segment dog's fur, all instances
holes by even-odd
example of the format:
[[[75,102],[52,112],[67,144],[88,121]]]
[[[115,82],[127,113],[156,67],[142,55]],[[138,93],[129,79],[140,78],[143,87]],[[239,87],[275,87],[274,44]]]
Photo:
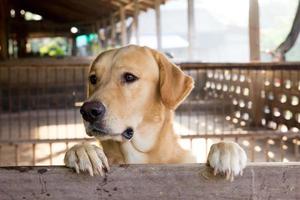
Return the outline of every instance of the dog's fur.
[[[109,134],[105,134],[97,133],[92,131],[88,122],[84,122],[88,134],[97,137],[101,143],[100,148],[88,144],[76,145],[68,151],[65,157],[65,162],[67,166],[76,168],[77,172],[81,170],[88,170],[91,175],[95,173],[102,173],[102,165],[108,168],[107,157],[109,164],[120,163],[192,163],[196,161],[191,152],[185,150],[181,148],[178,142],[178,137],[174,132],[172,124],[174,111],[190,92],[193,88],[194,83],[192,78],[184,74],[176,65],[171,62],[162,54],[155,50],[145,47],[132,45],[111,50],[102,53],[92,62],[90,70],[90,75],[95,74],[97,77],[97,84],[93,85],[89,83],[88,90],[89,92],[87,101],[100,101],[105,105],[106,111],[103,122],[105,130],[108,130]],[[226,143],[222,142],[212,146],[208,159],[209,165],[215,169],[215,173],[224,172],[231,178],[239,173],[241,173],[246,164],[246,155],[240,146],[235,143]],[[123,82],[122,75],[127,72],[131,73],[138,77],[138,80],[129,84]],[[121,134],[128,127],[132,127],[134,131],[134,136],[130,141],[123,138]]]

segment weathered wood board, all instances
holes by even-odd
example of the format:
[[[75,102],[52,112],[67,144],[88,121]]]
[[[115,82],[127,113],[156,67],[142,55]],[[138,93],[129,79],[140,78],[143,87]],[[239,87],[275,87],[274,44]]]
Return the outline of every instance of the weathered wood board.
[[[86,174],[76,174],[72,170],[61,166],[53,167],[14,167],[0,168],[0,200],[25,199],[73,199],[151,199],[258,199],[300,199],[300,164],[293,163],[291,164],[271,164],[249,165],[244,172],[243,177],[238,177],[232,182],[227,181],[220,177],[215,177],[211,174],[211,170],[202,164],[172,165],[127,165],[113,166],[110,172],[104,177],[91,177]]]

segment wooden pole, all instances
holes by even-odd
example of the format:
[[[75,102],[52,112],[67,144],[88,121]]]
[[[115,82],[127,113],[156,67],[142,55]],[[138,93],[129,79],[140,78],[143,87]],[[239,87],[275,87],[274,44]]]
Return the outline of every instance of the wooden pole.
[[[192,53],[194,48],[195,38],[195,25],[194,8],[194,0],[188,0],[188,35],[189,49],[188,47],[189,53],[189,59],[193,59],[193,53]]]
[[[0,59],[7,59],[8,57],[8,31],[7,26],[8,28],[7,21],[8,21],[7,19],[8,15],[7,4],[6,0],[0,0]]]
[[[258,0],[250,0],[249,3],[249,37],[250,57],[250,61],[260,61],[260,36],[259,17],[259,7]]]
[[[116,43],[116,33],[115,18],[113,14],[110,16],[111,33],[111,46],[114,47],[115,47]]]
[[[160,0],[155,0],[155,5],[156,21],[156,29],[157,45],[157,49],[160,50],[162,49],[162,45],[161,44],[162,40],[161,35],[161,21],[160,6]]]
[[[139,36],[140,38],[139,31],[139,17],[138,19],[139,15],[139,5],[138,0],[134,0],[134,11],[133,26],[136,40],[136,44],[139,45]]]
[[[76,35],[72,35],[72,39],[71,37],[72,41],[72,51],[71,52],[72,56],[76,56],[77,52],[76,39]]]
[[[120,7],[120,12],[121,28],[121,42],[122,46],[126,45],[127,43],[127,35],[126,24],[125,17],[126,19],[125,13],[125,9],[124,7]]]

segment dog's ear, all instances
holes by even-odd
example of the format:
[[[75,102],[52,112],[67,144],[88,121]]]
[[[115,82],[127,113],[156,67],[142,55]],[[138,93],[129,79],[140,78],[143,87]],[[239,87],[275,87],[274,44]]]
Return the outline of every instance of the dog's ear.
[[[159,67],[159,71],[160,93],[163,104],[170,109],[175,110],[178,106],[189,94],[193,88],[194,86],[194,82],[192,78],[184,73],[179,67],[170,61],[169,60],[165,55],[155,50],[151,49],[153,55]]]

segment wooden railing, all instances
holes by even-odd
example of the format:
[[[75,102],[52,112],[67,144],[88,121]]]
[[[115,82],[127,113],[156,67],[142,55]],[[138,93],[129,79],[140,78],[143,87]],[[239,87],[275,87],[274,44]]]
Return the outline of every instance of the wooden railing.
[[[53,167],[8,167],[0,168],[0,200],[25,199],[62,199],[66,200],[89,199],[153,199],[287,199],[300,199],[300,164],[293,163],[287,164],[263,164],[251,164],[246,168],[242,177],[236,177],[233,182],[226,181],[222,176],[213,177],[211,169],[202,164],[174,165],[127,165],[113,166],[110,172],[106,173],[105,177],[91,177],[86,174],[77,174],[72,170],[61,166]]]

